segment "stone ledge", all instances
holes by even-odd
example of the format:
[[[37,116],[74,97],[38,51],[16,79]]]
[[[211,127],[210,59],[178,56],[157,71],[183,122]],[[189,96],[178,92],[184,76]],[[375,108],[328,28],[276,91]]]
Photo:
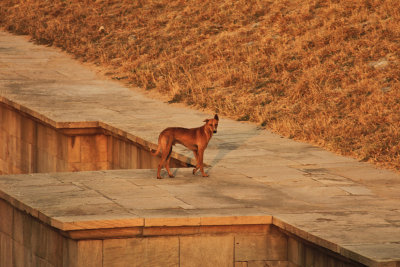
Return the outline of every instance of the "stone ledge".
[[[143,218],[131,216],[80,216],[45,218],[40,216],[36,217],[43,222],[62,231],[91,230],[100,229],[126,228],[133,227],[142,227],[146,228],[151,227],[175,227],[198,226],[213,226],[236,225],[268,225],[273,224],[273,217],[268,215],[262,216],[230,216],[208,217],[163,217]],[[30,213],[34,218],[34,213]]]

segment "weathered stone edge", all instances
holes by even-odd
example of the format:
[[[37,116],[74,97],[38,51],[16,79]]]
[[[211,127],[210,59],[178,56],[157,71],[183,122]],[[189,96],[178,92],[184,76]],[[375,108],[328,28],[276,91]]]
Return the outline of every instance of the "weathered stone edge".
[[[147,218],[135,217],[134,214],[131,218],[115,219],[93,220],[81,221],[76,221],[69,217],[59,217],[51,218],[49,222],[51,226],[63,231],[83,230],[104,228],[102,229],[109,229],[121,227],[169,227],[192,226],[212,226],[216,225],[220,226],[229,225],[252,225],[259,224],[261,225],[272,224],[272,216],[268,215],[254,216],[226,216],[200,217],[202,216],[194,217],[157,217]]]

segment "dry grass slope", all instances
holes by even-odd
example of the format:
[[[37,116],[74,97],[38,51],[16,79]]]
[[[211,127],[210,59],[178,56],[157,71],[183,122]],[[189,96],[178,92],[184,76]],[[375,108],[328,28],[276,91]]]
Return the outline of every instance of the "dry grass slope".
[[[29,34],[36,42],[60,47],[84,61],[92,62],[108,70],[112,78],[119,79],[150,90],[157,90],[168,96],[171,102],[182,102],[200,108],[210,109],[240,120],[250,120],[286,136],[314,143],[331,150],[382,166],[400,170],[400,67],[400,6],[397,0],[274,0],[267,1],[231,0],[211,1],[188,0],[84,1],[72,0],[56,1],[34,0],[27,1],[1,0],[0,5],[0,25],[9,31],[20,34]]]

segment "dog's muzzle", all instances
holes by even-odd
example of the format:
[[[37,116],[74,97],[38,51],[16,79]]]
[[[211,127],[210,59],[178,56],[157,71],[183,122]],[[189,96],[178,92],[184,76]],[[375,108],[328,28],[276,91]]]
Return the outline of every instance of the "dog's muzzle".
[[[213,133],[217,133],[216,129],[215,131],[214,129]]]

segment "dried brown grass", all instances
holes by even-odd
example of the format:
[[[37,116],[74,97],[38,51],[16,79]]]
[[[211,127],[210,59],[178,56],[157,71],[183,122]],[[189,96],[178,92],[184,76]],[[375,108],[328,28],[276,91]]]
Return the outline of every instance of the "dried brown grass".
[[[11,32],[31,35],[36,42],[60,47],[84,61],[92,62],[108,70],[113,78],[125,80],[135,86],[158,91],[167,96],[171,102],[182,102],[200,108],[206,108],[240,120],[250,120],[288,137],[311,142],[331,150],[382,166],[400,170],[400,147],[398,142],[400,135],[400,68],[400,6],[397,0],[333,0],[207,1],[186,0],[112,1],[56,1],[34,0],[27,1],[1,0],[0,5],[0,25]]]

